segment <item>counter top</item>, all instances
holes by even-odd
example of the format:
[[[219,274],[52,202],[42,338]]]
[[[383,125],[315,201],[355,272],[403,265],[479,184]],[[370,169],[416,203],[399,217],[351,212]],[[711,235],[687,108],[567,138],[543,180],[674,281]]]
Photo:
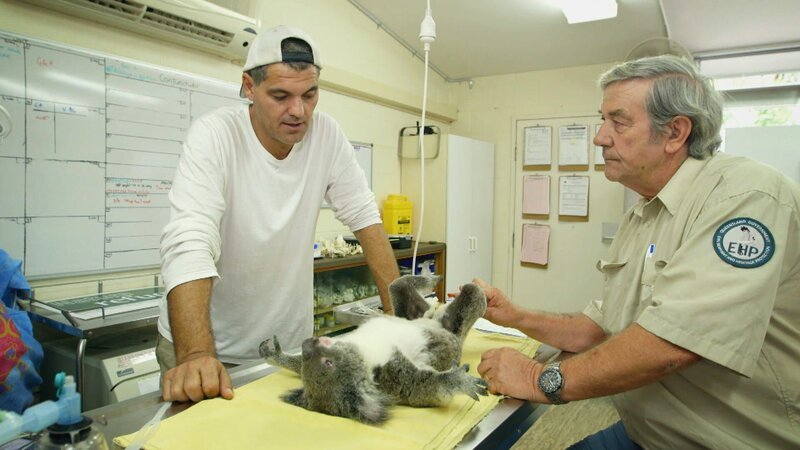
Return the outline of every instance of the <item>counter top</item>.
[[[491,449],[508,447],[520,437],[543,412],[545,406],[514,399],[503,399],[463,440],[457,449]],[[135,432],[154,416],[163,403],[159,391],[83,413],[94,420],[95,427],[105,435],[110,445],[114,437]],[[235,388],[269,375],[280,369],[263,362],[256,362],[243,365],[230,370],[230,374]],[[175,403],[165,412],[164,419],[180,413],[194,404],[188,403]]]

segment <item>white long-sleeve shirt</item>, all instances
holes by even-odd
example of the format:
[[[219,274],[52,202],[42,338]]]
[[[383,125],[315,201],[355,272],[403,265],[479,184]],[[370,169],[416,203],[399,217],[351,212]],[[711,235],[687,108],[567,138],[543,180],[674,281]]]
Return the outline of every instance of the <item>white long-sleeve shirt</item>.
[[[337,218],[354,231],[381,222],[377,206],[349,142],[336,122],[325,113],[315,112],[307,134],[283,160],[278,160],[263,148],[252,127],[246,104],[221,109],[199,119],[189,130],[170,194],[171,217],[163,232],[161,243],[162,272],[166,290],[160,306],[159,332],[172,342],[166,298],[166,293],[179,284],[210,277],[214,278],[210,308],[212,327],[218,357],[226,363],[258,358],[258,345],[265,339],[277,335],[285,349],[297,348],[313,332],[313,243],[316,224],[323,198],[331,205]]]

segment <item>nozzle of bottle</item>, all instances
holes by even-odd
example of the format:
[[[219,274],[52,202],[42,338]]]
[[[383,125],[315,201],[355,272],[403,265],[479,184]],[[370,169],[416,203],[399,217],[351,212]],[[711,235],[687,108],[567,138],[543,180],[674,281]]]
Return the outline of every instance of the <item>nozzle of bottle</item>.
[[[56,383],[58,400],[57,402],[60,406],[60,414],[56,423],[60,425],[69,425],[77,423],[82,420],[80,395],[77,391],[77,387],[73,375],[64,375],[63,371],[56,376]]]

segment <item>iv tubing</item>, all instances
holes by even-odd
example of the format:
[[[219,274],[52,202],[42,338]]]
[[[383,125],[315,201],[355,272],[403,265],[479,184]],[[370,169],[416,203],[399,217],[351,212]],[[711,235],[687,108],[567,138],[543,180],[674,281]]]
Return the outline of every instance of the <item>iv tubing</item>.
[[[435,24],[431,16],[430,0],[428,0],[427,5],[426,14],[421,27],[420,39],[424,44],[424,77],[423,90],[422,109],[420,127],[418,131],[420,152],[420,215],[418,228],[412,258],[411,274],[416,275],[416,262],[420,238],[424,220],[425,200],[425,158],[424,147],[425,125],[427,98],[430,44],[435,38]],[[433,25],[431,29],[425,27]],[[424,36],[423,37],[423,33],[428,33]]]
[[[424,165],[425,161],[424,145],[426,106],[428,79],[428,59],[430,44],[425,42],[425,69],[423,93],[422,114],[421,118],[419,135],[420,157],[420,184],[421,188],[420,203],[420,215],[417,233],[412,259],[412,274],[416,274],[416,261],[423,223],[425,207],[425,169]]]

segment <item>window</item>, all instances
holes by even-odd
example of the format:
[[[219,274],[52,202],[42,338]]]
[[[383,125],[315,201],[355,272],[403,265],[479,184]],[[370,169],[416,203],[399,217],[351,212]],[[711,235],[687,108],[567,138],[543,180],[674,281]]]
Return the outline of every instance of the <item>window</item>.
[[[779,126],[800,125],[800,71],[761,75],[757,75],[729,78],[719,78],[715,80],[715,87],[724,92],[726,102],[723,117],[723,129],[758,126]]]
[[[715,86],[724,93],[725,102],[723,113],[722,143],[721,150],[731,154],[746,156],[770,165],[800,183],[800,71],[715,79]]]

